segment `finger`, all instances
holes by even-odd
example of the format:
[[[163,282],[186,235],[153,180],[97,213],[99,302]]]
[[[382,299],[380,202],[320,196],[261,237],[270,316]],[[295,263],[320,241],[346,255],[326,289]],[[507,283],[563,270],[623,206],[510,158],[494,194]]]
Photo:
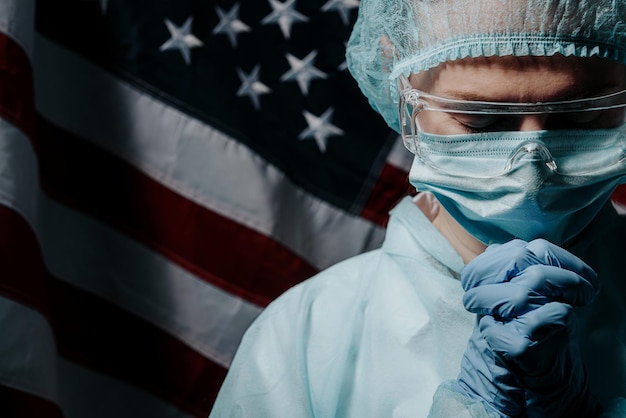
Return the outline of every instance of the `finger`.
[[[576,273],[586,280],[594,289],[594,294],[598,292],[600,284],[597,275],[590,266],[577,257],[565,250],[543,239],[537,239],[527,243],[521,240],[513,240],[504,244],[489,246],[485,252],[477,257],[465,266],[461,278],[462,287],[466,290],[483,285],[507,282],[518,275],[528,267],[532,265],[548,265],[562,268]]]
[[[466,291],[472,288],[488,284],[502,283],[506,282],[530,265],[541,264],[542,262],[534,253],[526,248],[527,242],[516,239],[500,245],[493,245],[488,247],[486,251],[475,258],[464,267],[461,277],[461,283],[464,290]]]
[[[582,260],[566,250],[543,239],[536,239],[526,244],[526,249],[530,251],[540,260],[542,264],[558,267],[577,273],[590,283],[594,288],[596,293],[599,289],[599,282],[598,277],[594,270]]]
[[[489,315],[484,315],[479,322],[479,328],[482,335],[490,348],[505,359],[510,361],[519,357],[526,351],[532,342],[524,335],[520,333],[510,321],[506,321],[497,320],[493,317]]]
[[[550,265],[535,265],[528,267],[517,276],[512,278],[510,282],[525,288],[529,295],[541,295],[552,301],[564,302],[573,306],[583,306],[592,302],[598,290],[596,286],[582,276],[575,272]]]
[[[561,334],[563,330],[569,332],[573,319],[573,307],[567,304],[558,302],[551,302],[516,318],[510,321],[519,333],[523,335],[535,344],[542,344],[557,334]]]
[[[536,347],[548,357],[564,345],[563,337],[568,335],[573,320],[573,308],[569,305],[557,302],[550,302],[538,308],[507,322],[499,321],[488,315],[484,316],[479,323],[480,330],[490,347],[496,352],[502,355],[505,359],[515,361],[521,360],[531,348]]]
[[[534,265],[527,268],[509,282],[505,283],[489,284],[470,289],[464,294],[463,301],[465,308],[472,313],[487,315],[491,315],[497,318],[512,319],[553,301],[562,302],[575,306],[582,306],[591,302],[595,295],[595,290],[589,282],[577,274],[571,271],[552,266]]]
[[[536,292],[525,284],[520,285],[512,282],[507,283],[489,284],[468,290],[463,297],[463,302],[466,309],[472,313],[495,316],[498,319],[511,319],[524,314],[545,304],[552,301],[549,297]]]

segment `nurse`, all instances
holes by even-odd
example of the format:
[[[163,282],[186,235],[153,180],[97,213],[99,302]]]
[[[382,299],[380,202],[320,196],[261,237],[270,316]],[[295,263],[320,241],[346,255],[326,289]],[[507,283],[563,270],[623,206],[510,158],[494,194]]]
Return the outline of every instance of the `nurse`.
[[[626,181],[626,2],[622,0],[362,0],[347,52],[349,69],[375,110],[401,135],[408,150],[415,155],[409,179],[419,192],[416,197],[404,199],[393,211],[382,248],[350,259],[289,290],[269,306],[246,333],[210,417],[584,417],[607,416],[626,417],[626,282],[622,259],[626,249],[626,220],[618,216],[608,200],[616,187]]]

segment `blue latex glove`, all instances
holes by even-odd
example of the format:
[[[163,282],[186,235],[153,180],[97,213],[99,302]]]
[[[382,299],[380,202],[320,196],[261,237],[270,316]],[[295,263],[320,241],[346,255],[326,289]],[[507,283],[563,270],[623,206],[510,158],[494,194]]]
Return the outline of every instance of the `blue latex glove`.
[[[507,322],[499,321],[488,314],[481,318],[479,325],[480,332],[492,350],[504,359],[510,368],[519,378],[521,384],[526,390],[526,416],[531,417],[597,417],[601,412],[600,406],[590,392],[587,382],[584,367],[570,339],[573,322],[573,308],[569,305],[557,302],[551,302]]]
[[[461,369],[457,380],[458,390],[476,401],[482,402],[488,410],[495,412],[500,416],[507,417],[518,417],[525,416],[525,392],[516,374],[510,372],[505,360],[490,347],[479,329],[476,325],[470,338],[461,363]]]
[[[572,324],[572,306],[582,306],[591,302],[599,288],[597,276],[589,266],[568,252],[544,240],[536,240],[528,243],[518,239],[505,244],[490,246],[487,251],[467,265],[462,276],[462,284],[466,292],[463,302],[469,311],[479,314],[480,322],[469,341],[458,380],[459,386],[472,397],[482,398],[485,403],[505,416],[595,416],[598,412],[596,403],[589,391],[584,370],[570,339]]]

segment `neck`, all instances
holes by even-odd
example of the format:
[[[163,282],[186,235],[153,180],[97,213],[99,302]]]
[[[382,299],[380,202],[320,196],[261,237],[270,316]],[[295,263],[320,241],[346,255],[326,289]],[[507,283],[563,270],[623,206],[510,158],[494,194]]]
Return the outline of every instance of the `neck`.
[[[429,219],[438,231],[443,235],[462,258],[465,264],[469,263],[475,257],[485,251],[486,246],[471,235],[449,214],[431,193],[420,193],[424,196],[420,196],[416,199],[416,203]]]

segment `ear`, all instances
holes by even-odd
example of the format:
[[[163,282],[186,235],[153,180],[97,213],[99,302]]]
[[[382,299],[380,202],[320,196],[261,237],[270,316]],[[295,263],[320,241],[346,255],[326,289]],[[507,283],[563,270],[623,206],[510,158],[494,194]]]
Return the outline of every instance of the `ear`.
[[[380,50],[382,59],[381,61],[382,65],[381,66],[383,71],[388,72],[392,70],[393,63],[395,55],[395,46],[387,35],[382,35],[380,39]]]

